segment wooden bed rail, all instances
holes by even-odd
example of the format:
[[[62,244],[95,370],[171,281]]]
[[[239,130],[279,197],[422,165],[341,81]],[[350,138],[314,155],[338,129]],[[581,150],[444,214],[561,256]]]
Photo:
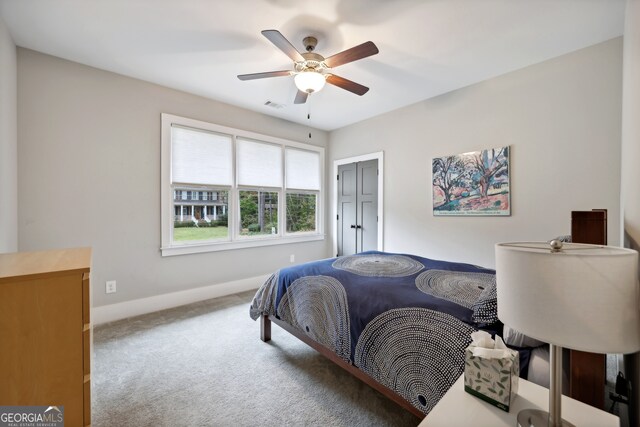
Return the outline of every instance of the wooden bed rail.
[[[271,322],[276,324],[317,351],[325,357],[351,374],[382,394],[420,419],[425,418],[425,414],[420,411],[405,399],[394,391],[376,381],[368,375],[354,366],[344,361],[333,352],[310,338],[305,334],[286,323],[273,316],[268,316],[262,315],[260,318],[260,339],[265,342],[271,340]]]

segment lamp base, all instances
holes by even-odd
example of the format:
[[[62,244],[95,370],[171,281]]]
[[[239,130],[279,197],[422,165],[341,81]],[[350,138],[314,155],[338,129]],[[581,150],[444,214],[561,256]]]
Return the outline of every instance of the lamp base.
[[[551,427],[549,416],[550,414],[545,411],[533,409],[526,409],[519,412],[517,418],[518,423],[518,427]],[[575,427],[574,425],[563,419],[561,421],[561,425],[552,427]]]

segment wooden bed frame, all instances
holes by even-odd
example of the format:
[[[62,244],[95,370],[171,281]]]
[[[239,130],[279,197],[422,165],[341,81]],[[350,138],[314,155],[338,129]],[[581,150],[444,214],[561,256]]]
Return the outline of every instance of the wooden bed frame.
[[[260,339],[267,343],[271,338],[271,322],[276,324],[302,341],[342,368],[402,407],[420,419],[424,418],[425,414],[421,412],[401,396],[394,391],[379,383],[362,371],[338,357],[335,353],[310,338],[305,334],[286,323],[273,316],[262,315],[260,318]]]
[[[600,408],[604,407],[604,384],[605,380],[604,355],[571,351],[570,356],[570,395],[576,399]],[[265,342],[271,341],[271,321],[296,337],[345,370],[422,420],[426,415],[420,411],[405,399],[394,391],[381,384],[359,369],[343,360],[330,350],[310,338],[305,334],[286,323],[271,315],[261,315],[260,320],[260,339]],[[572,211],[571,231],[572,241],[578,243],[606,244],[606,210],[599,209],[591,211]]]

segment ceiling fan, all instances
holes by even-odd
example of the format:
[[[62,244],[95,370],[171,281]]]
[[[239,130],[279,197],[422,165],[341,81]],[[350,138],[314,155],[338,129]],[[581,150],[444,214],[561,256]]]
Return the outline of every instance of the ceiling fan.
[[[278,48],[284,52],[294,63],[294,70],[277,71],[237,75],[240,80],[247,80],[294,75],[294,81],[298,89],[294,102],[296,104],[304,104],[307,100],[309,94],[321,90],[326,82],[361,96],[367,92],[370,88],[333,74],[332,69],[338,66],[377,54],[379,50],[373,42],[369,41],[326,58],[314,51],[317,44],[317,39],[311,36],[305,37],[303,43],[306,49],[306,53],[300,53],[278,30],[265,30],[260,32]]]

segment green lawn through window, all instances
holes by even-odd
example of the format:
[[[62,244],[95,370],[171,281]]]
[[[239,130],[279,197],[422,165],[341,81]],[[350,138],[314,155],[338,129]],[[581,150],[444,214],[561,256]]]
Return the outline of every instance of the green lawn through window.
[[[174,228],[173,233],[173,237],[174,241],[186,241],[203,240],[224,239],[228,237],[228,228],[223,226],[219,226],[215,227],[188,227]]]

